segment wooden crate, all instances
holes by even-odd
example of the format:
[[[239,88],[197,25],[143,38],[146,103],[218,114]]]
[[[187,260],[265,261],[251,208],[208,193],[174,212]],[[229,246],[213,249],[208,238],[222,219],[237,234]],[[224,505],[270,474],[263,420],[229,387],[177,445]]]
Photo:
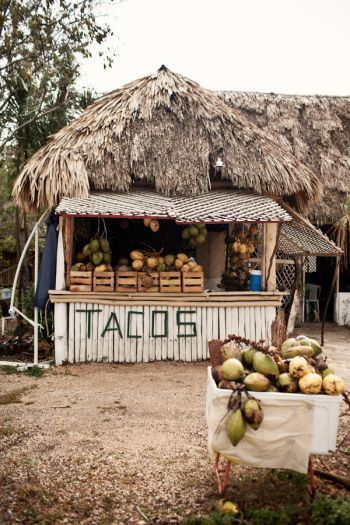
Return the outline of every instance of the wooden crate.
[[[142,282],[142,277],[148,273],[146,272],[138,272],[138,276],[137,285],[138,292],[146,293],[149,292],[159,292],[159,272],[152,272],[148,274],[153,278],[153,283],[154,283],[152,287],[148,288],[145,287]]]
[[[73,292],[88,292],[92,291],[92,271],[70,271],[70,281],[69,290]]]
[[[164,292],[175,293],[181,292],[181,272],[160,272],[159,277],[160,275],[160,292]]]
[[[107,271],[105,272],[95,272],[93,275],[93,291],[96,292],[114,292],[114,283],[115,279],[113,271]]]
[[[204,272],[182,272],[182,290],[184,293],[197,292],[204,292]]]
[[[137,272],[133,271],[117,271],[116,274],[116,289],[115,287],[116,292],[122,292],[126,293],[133,292],[137,292]]]

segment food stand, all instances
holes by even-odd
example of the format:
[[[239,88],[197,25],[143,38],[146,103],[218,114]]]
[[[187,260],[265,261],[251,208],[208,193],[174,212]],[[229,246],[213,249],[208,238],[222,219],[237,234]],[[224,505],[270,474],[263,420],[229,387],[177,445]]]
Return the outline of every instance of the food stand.
[[[321,186],[316,175],[295,157],[212,92],[162,66],[155,74],[135,81],[98,99],[79,117],[55,134],[25,165],[15,184],[13,193],[17,204],[33,211],[44,205],[59,214],[56,289],[50,291],[50,300],[55,306],[55,342],[56,362],[106,361],[129,362],[163,359],[195,360],[207,358],[207,340],[233,333],[246,335],[253,339],[270,338],[272,324],[284,293],[276,288],[276,252],[282,224],[287,224],[292,217],[277,201],[288,202],[294,209],[305,212],[321,196]],[[135,250],[156,254],[156,266],[136,263],[130,255]],[[261,272],[261,282],[254,290],[250,283],[253,269]],[[167,266],[162,259],[171,254],[174,258]],[[79,275],[79,264],[83,264],[86,275]],[[87,247],[93,240],[98,252]],[[101,243],[103,239],[109,243],[104,252]],[[189,266],[187,276],[180,265]],[[154,220],[154,232],[148,225]]]
[[[271,271],[268,258],[263,266],[263,275],[267,276],[260,291],[249,290],[249,280],[242,281],[241,289],[234,291],[218,288],[215,292],[207,288],[205,283],[213,281],[209,263],[213,258],[219,265],[219,275],[229,269],[231,263],[227,261],[227,251],[232,248],[231,237],[227,234],[239,225],[248,231],[260,227],[271,236],[277,225],[290,220],[288,213],[270,198],[241,192],[217,191],[199,197],[166,198],[151,191],[139,189],[127,193],[127,204],[124,194],[92,194],[86,199],[65,198],[57,208],[60,218],[60,232],[57,271],[57,289],[50,292],[50,300],[55,304],[56,320],[56,338],[59,342],[56,362],[103,361],[130,362],[169,359],[191,361],[207,359],[207,340],[223,337],[228,333],[239,333],[253,339],[270,339],[271,325],[284,294],[275,289],[275,270]],[[108,225],[103,234],[108,236],[108,229],[114,232],[116,239],[109,242],[114,271],[100,274],[95,270],[79,289],[76,279],[73,285],[68,280],[77,273],[70,270],[75,259],[78,244],[74,239],[74,228],[79,230],[79,221],[89,220],[98,225],[99,220]],[[170,244],[174,252],[203,263],[199,272],[177,271],[173,264],[159,271],[143,266],[155,279],[150,288],[137,286],[146,271],[134,271],[129,267],[126,272],[120,271],[120,266],[115,267],[116,261],[142,249],[143,240],[147,235],[154,246]],[[183,233],[189,225],[206,225],[206,240],[192,249],[190,239],[183,239]],[[102,291],[94,279],[97,274],[112,277],[112,287],[108,281],[106,290]],[[251,243],[252,250],[262,243],[263,250],[273,258],[274,245],[260,240]],[[159,230],[150,233],[145,225],[151,218],[159,220]],[[169,281],[171,288],[161,286],[168,275],[177,277]],[[213,254],[207,246],[214,243],[218,250]],[[126,246],[128,237],[132,238],[128,250]],[[251,258],[245,252],[245,262]],[[185,284],[194,280],[194,285]],[[203,271],[207,266],[209,274]],[[219,242],[213,242],[218,236]]]

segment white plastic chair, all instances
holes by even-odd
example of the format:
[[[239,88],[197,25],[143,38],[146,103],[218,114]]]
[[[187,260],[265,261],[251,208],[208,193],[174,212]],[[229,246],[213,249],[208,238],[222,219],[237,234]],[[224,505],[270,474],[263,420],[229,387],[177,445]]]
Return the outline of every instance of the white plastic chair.
[[[320,316],[319,299],[321,290],[321,286],[309,283],[305,283],[305,298],[306,316],[306,320],[309,321],[311,312],[313,315],[313,321],[320,321]]]

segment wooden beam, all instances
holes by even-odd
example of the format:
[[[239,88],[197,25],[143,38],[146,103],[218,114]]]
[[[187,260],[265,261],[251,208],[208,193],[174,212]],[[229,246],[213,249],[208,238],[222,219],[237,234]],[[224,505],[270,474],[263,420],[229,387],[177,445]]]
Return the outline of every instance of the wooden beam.
[[[268,223],[264,225],[264,235],[263,250],[262,273],[262,281],[263,289],[268,291],[272,291],[276,289],[276,259],[275,255],[276,251],[278,236],[278,224],[274,223]]]
[[[66,273],[67,279],[66,277],[67,288],[69,287],[70,281],[70,270],[72,265],[73,249],[73,238],[74,222],[74,218],[70,216],[65,216],[64,239],[64,248],[66,268]]]

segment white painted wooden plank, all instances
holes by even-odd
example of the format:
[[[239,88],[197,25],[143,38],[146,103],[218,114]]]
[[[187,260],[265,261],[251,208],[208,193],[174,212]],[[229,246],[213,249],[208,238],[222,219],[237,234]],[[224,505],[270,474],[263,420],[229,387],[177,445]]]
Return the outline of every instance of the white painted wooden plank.
[[[221,307],[217,310],[219,310],[219,329],[220,339],[224,340],[227,336],[228,335],[226,325],[225,307]]]
[[[165,312],[166,316],[164,313],[164,319],[162,319],[162,330],[164,329],[166,334],[167,334],[165,337],[161,338],[161,355],[162,360],[166,360],[168,357],[168,348],[169,326],[169,307],[167,306],[162,306],[161,310]]]
[[[74,316],[75,305],[71,303],[71,304],[68,305],[69,311],[68,335],[68,362],[70,363],[74,363],[75,359],[75,353],[74,355],[75,345],[75,314]],[[58,304],[54,307],[57,308]]]
[[[99,341],[100,339],[99,347],[99,351],[101,358],[102,361],[109,361],[108,344],[108,332],[105,333],[104,337],[102,337],[102,334],[108,320],[108,315],[109,307],[105,305],[102,307],[103,311],[101,315],[102,316],[102,320],[99,327]]]
[[[125,336],[127,343],[127,347],[129,351],[130,358],[130,362],[136,362],[137,338],[133,338],[128,336],[127,329],[131,335],[137,334],[137,327],[138,323],[137,322],[138,314],[136,313],[130,315],[130,312],[138,312],[138,307],[133,306],[133,308],[128,309],[126,317],[126,329]]]
[[[207,308],[203,307],[205,308],[201,308],[201,333],[202,331],[201,339],[201,343],[202,353],[200,358],[202,359],[206,359],[209,355],[208,347],[207,326]]]
[[[118,348],[115,352],[114,343],[114,333],[111,331],[107,331],[104,336],[107,340],[108,356],[108,361],[111,362],[118,362]],[[112,306],[110,305],[106,308],[108,308],[106,312],[106,322],[104,328],[106,327],[111,314],[116,309]]]
[[[115,331],[114,343],[115,345],[117,341],[119,352],[119,362],[123,363],[124,362],[130,362],[130,357],[127,353],[127,347],[125,342],[126,340],[126,314],[127,306],[120,306],[118,314],[116,309],[116,312],[121,332],[121,336],[119,331]]]
[[[98,343],[98,331],[100,323],[100,316],[101,316],[103,312],[103,306],[99,306],[98,304],[94,304],[93,307],[97,309],[102,310],[102,312],[96,313],[97,314],[92,314],[91,326],[92,348],[92,361],[94,362],[98,361],[98,351],[97,347]]]
[[[250,319],[249,334],[249,338],[254,341],[255,341],[255,312],[254,307],[249,307],[250,311]]]
[[[250,330],[250,308],[248,307],[244,307],[244,323],[245,337],[249,338]]]
[[[207,315],[207,323],[206,327],[207,333],[207,340],[209,341],[213,339],[214,339],[213,332],[213,310],[211,307],[207,307],[206,309]]]
[[[86,362],[87,360],[86,352],[87,344],[87,314],[81,312],[77,312],[77,309],[82,310],[86,310],[87,305],[79,302],[76,306],[76,323],[78,322],[80,326],[80,337],[79,334],[79,330],[76,330],[76,338],[79,337],[80,338],[79,351],[79,358],[80,362]]]
[[[173,360],[174,358],[174,325],[175,321],[174,312],[174,307],[169,306],[168,309],[168,328],[167,349],[167,358]]]
[[[219,324],[219,314],[217,306],[212,309],[213,311],[213,338],[216,339],[220,339]]]
[[[156,357],[156,341],[158,339],[153,336],[152,327],[152,313],[154,309],[155,308],[149,307],[149,335],[150,333],[149,342],[149,360],[151,361],[155,361]]]
[[[162,343],[163,337],[159,337],[160,335],[164,333],[165,325],[165,319],[164,315],[159,312],[162,312],[164,307],[158,306],[157,307],[154,314],[154,322],[155,330],[154,334],[156,339],[155,346],[156,360],[159,361],[162,359]]]
[[[260,307],[254,307],[255,319],[255,340],[258,341],[262,336],[262,328],[260,311]]]
[[[232,308],[230,307],[226,307],[225,310],[226,324],[226,328],[227,336],[233,334],[233,325]]]
[[[149,362],[150,358],[150,342],[149,315],[150,307],[148,306],[143,306],[144,317],[143,322],[143,329],[142,350],[142,361],[145,362]]]
[[[237,307],[233,307],[232,310],[232,321],[233,325],[232,329],[233,331],[233,335],[238,335],[239,333],[239,328],[238,313],[238,309]]]
[[[186,338],[183,337],[183,334],[185,334],[185,327],[180,325],[176,324],[176,329],[178,334],[179,348],[179,357],[181,361],[186,361]],[[182,322],[183,318],[183,314],[178,314],[178,322]],[[177,307],[177,312],[182,311],[180,312],[184,311],[184,307],[179,307],[178,309]]]
[[[196,323],[197,335],[194,341],[194,344],[192,350],[194,350],[194,353],[192,355],[192,361],[199,361],[203,359],[203,351],[202,328],[202,312],[203,308],[201,307],[197,307],[196,310]]]
[[[244,337],[245,335],[244,316],[244,307],[239,307],[238,310],[238,332],[239,336]]]
[[[179,340],[178,333],[178,329],[176,321],[176,313],[178,309],[178,307],[172,307],[173,313],[172,315],[173,319],[172,328],[173,332],[174,350],[174,360],[179,361],[180,359],[180,343],[181,337]]]
[[[144,307],[142,306],[138,306],[137,309],[138,312],[136,320],[136,334],[139,338],[135,339],[136,345],[136,353],[135,357],[137,363],[142,361],[143,346],[144,338],[144,311],[143,313]]]

